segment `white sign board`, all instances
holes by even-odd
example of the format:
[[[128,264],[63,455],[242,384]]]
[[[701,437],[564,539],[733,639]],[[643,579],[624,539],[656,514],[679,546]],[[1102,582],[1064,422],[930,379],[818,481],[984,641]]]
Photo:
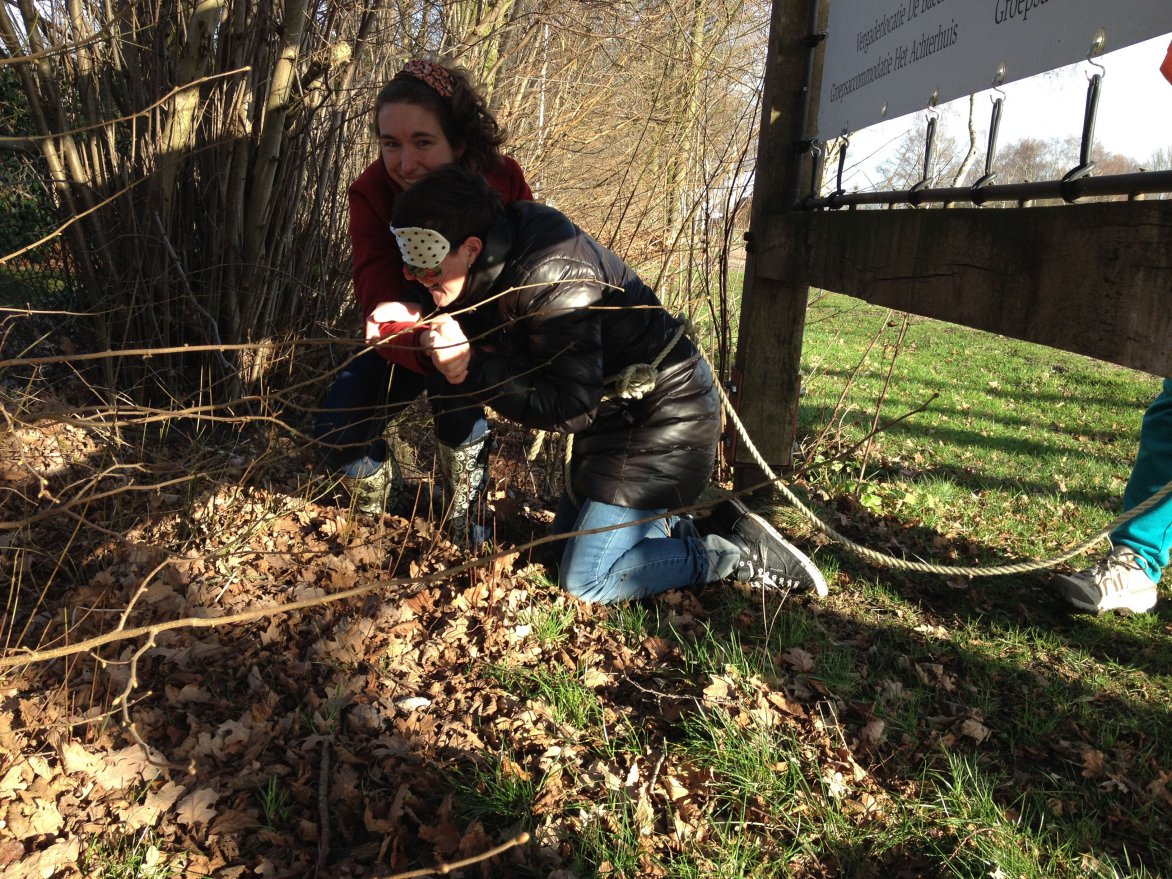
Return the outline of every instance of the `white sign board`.
[[[831,0],[818,114],[818,138],[825,140],[940,103],[1086,59],[1089,55],[1112,51],[1172,31],[1172,0]]]

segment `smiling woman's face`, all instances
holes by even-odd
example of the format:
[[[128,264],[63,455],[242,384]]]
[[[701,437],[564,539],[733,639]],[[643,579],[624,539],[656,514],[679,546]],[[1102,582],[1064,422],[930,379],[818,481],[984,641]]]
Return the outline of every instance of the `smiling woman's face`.
[[[403,189],[407,189],[429,172],[459,159],[464,149],[454,149],[445,135],[439,120],[431,110],[414,103],[386,103],[378,110],[377,119],[381,159],[390,177]]]

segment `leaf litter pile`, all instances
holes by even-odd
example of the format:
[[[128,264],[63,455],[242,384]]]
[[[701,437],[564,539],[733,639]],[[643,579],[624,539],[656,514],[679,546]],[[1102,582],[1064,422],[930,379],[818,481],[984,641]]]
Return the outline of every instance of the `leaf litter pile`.
[[[811,708],[816,695],[798,680],[807,658],[792,650],[793,679],[768,682],[736,673],[694,677],[680,651],[706,635],[705,594],[669,594],[640,606],[670,624],[671,638],[620,624],[627,610],[585,606],[560,591],[530,553],[507,550],[546,533],[555,488],[525,460],[526,437],[503,430],[492,467],[500,552],[472,564],[430,519],[354,515],[330,495],[314,498],[311,457],[288,441],[234,440],[230,452],[173,440],[135,467],[98,466],[109,451],[95,432],[59,416],[65,401],[47,395],[38,402],[47,417],[27,417],[4,438],[5,520],[5,571],[11,584],[5,616],[6,656],[0,712],[0,877],[99,875],[104,866],[133,853],[144,876],[382,876],[476,856],[525,832],[528,840],[464,873],[569,877],[585,870],[633,876],[663,874],[661,864],[686,852],[701,860],[713,821],[728,819],[728,804],[709,794],[715,772],[673,745],[688,715],[717,710],[736,731],[787,729],[866,820],[882,793]],[[632,829],[620,851],[627,863],[591,863],[580,841]],[[770,847],[770,803],[745,802],[738,816]],[[29,663],[19,661],[31,650],[64,654]]]
[[[809,597],[752,594],[726,584],[613,609],[583,605],[551,585],[539,548],[517,550],[547,529],[560,463],[556,447],[538,471],[524,453],[531,438],[502,427],[492,467],[499,552],[471,564],[430,519],[356,516],[321,491],[309,454],[285,437],[171,439],[131,466],[113,456],[108,435],[61,415],[66,401],[47,395],[37,402],[47,416],[10,418],[3,451],[6,663],[0,694],[0,876],[395,876],[479,856],[502,844],[517,844],[454,875],[660,877],[686,862],[697,876],[720,874],[730,849],[747,849],[782,876],[869,875],[828,842],[828,815],[841,834],[879,841],[914,783],[883,770],[892,753],[977,748],[992,732],[944,661],[907,663],[907,676],[935,694],[928,740],[891,738],[871,706],[836,697],[804,632],[829,633],[865,656],[874,638],[847,631]],[[875,875],[918,875],[915,851],[876,841]],[[1113,778],[1099,751],[1064,738],[1049,755]],[[769,674],[746,673],[742,656],[752,639],[768,654]],[[427,432],[413,423],[400,428],[418,461],[429,460]],[[883,680],[886,696],[899,696],[900,682]],[[30,650],[62,654],[25,663]],[[134,872],[116,873],[112,865],[134,861]]]

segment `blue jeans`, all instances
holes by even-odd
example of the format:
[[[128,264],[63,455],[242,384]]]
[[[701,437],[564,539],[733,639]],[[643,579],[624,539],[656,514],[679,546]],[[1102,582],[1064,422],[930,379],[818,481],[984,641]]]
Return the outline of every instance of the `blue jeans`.
[[[462,395],[440,375],[421,375],[391,363],[371,349],[356,357],[341,370],[321,403],[314,428],[314,436],[327,470],[349,477],[364,477],[375,473],[386,461],[389,451],[382,434],[390,420],[426,391],[433,411],[437,439],[443,444],[454,447],[483,436],[488,429],[483,406]]]
[[[1165,378],[1162,391],[1149,406],[1143,418],[1138,452],[1123,498],[1123,509],[1127,511],[1137,506],[1172,480],[1172,378]],[[1111,536],[1112,544],[1128,546],[1138,554],[1150,579],[1158,584],[1163,569],[1168,566],[1172,542],[1172,496],[1168,496],[1155,506],[1114,531]]]
[[[665,509],[639,510],[586,499],[579,508],[563,493],[552,531],[558,533],[603,528],[659,516],[646,523],[590,534],[578,535],[566,539],[559,572],[559,585],[584,601],[608,604],[651,596],[667,590],[684,588],[705,583],[711,578],[708,556],[704,543],[678,526],[678,520],[664,515]]]

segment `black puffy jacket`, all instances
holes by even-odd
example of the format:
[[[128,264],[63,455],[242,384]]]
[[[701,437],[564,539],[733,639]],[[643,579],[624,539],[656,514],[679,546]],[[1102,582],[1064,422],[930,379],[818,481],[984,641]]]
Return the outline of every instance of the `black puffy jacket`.
[[[449,308],[474,346],[467,379],[460,387],[505,417],[530,428],[573,433],[572,475],[575,496],[631,508],[670,508],[695,502],[711,476],[720,430],[719,400],[710,370],[689,338],[683,336],[661,363],[655,389],[638,400],[602,399],[615,385],[605,382],[629,365],[653,361],[671,340],[681,322],[664,310],[655,293],[622,261],[554,209],[534,202],[513,203],[486,237],[484,250],[471,270],[463,295]]]

